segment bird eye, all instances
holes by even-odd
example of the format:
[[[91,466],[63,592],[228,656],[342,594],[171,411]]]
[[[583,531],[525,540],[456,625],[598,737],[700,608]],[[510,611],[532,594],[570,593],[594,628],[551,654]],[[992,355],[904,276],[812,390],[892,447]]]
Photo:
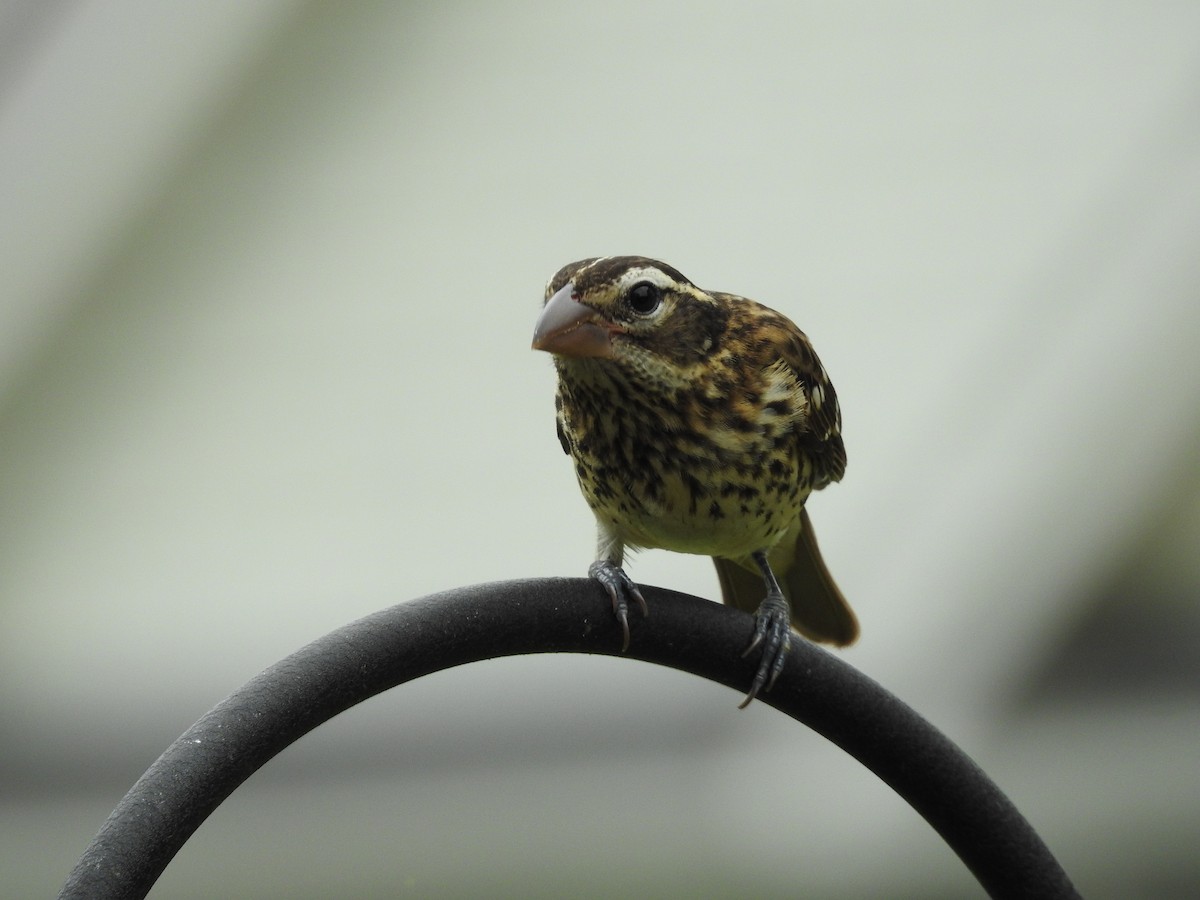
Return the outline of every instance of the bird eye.
[[[662,292],[657,286],[649,282],[639,282],[630,289],[627,295],[628,306],[635,312],[642,315],[650,315],[658,309],[662,301]]]

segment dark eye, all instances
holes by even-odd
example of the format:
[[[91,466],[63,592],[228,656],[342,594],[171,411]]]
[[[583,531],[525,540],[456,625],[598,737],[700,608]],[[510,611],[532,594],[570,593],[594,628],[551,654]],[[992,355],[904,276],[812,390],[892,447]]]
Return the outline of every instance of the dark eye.
[[[662,292],[657,286],[649,282],[639,282],[630,289],[627,295],[628,306],[635,312],[642,315],[649,315],[658,309],[662,301]]]

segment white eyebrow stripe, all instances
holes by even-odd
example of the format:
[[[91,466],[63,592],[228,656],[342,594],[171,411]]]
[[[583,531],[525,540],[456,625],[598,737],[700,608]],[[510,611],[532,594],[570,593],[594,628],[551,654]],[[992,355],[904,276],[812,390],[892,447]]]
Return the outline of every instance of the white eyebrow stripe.
[[[616,286],[621,292],[639,282],[648,282],[660,288],[668,288],[676,284],[675,279],[656,267],[650,266],[639,266],[630,269],[623,273],[617,281]]]

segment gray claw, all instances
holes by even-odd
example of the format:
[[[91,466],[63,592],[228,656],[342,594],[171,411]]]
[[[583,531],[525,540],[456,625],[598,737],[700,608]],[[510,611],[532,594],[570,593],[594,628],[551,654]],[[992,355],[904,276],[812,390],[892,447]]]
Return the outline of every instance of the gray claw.
[[[648,606],[638,587],[619,565],[608,560],[600,559],[591,564],[588,571],[589,575],[603,586],[611,599],[614,614],[621,626],[623,635],[622,653],[628,649],[630,641],[630,631],[628,621],[629,599],[633,599],[641,610],[643,617],[648,617]]]
[[[750,643],[742,654],[744,659],[761,646],[761,657],[749,692],[738,708],[744,708],[756,697],[760,690],[770,690],[784,668],[790,646],[790,610],[786,601],[782,596],[768,594],[756,612],[755,629]]]

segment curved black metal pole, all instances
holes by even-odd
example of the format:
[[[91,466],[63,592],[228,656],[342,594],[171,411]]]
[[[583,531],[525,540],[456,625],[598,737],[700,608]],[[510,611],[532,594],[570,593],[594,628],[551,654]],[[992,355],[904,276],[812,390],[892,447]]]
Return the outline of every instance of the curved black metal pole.
[[[143,898],[169,862],[205,818],[251,774],[295,740],[342,711],[389,688],[429,673],[488,658],[543,652],[582,652],[619,656],[620,634],[606,597],[596,583],[583,579],[535,579],[464,587],[392,607],[330,633],[261,673],[200,719],[162,754],[116,807],[70,875],[59,898]],[[1065,872],[1017,809],[964,753],[911,709],[851,666],[807,641],[796,640],[781,678],[760,700],[811,727],[859,760],[908,801],[951,846],[993,898],[1078,898]],[[752,631],[753,617],[713,602],[647,586],[651,617],[634,621],[628,656],[690,672],[744,692],[753,674],[753,663],[740,657]]]

